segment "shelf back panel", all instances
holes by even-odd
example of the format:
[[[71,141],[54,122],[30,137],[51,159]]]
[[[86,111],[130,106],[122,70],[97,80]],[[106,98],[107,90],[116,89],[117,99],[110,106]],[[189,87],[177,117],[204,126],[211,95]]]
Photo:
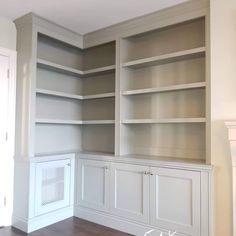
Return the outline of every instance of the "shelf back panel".
[[[37,68],[37,78],[36,87],[41,89],[45,89],[54,91],[77,95],[82,95],[83,91],[83,80],[77,77],[71,76],[57,72],[41,68]]]
[[[122,115],[122,119],[147,119],[170,118],[190,118],[205,117],[205,89],[201,87],[201,89],[178,91],[154,94],[148,94],[136,95],[128,97],[123,97],[122,101],[123,105]]]
[[[63,98],[44,95],[40,95],[38,94],[36,98],[36,118],[41,119],[52,119],[73,120],[81,120],[82,118],[82,105],[80,101],[71,99],[67,99]]]
[[[81,150],[81,145],[82,131],[81,126],[77,125],[63,125],[43,124],[38,124],[36,125],[35,136],[35,152],[36,154],[47,153],[52,153],[77,150]]]
[[[129,154],[157,156],[165,156],[181,158],[196,159],[205,159],[205,124],[141,124],[134,124],[132,125],[122,125],[121,131],[122,139],[121,138],[122,145],[121,154],[124,155]]]
[[[83,125],[82,134],[82,149],[83,151],[96,152],[110,153],[114,153],[114,145],[115,139],[114,141],[115,135],[115,130],[114,125],[110,124],[112,125]]]
[[[205,58],[200,58],[196,59],[183,61],[167,64],[156,66],[149,67],[145,67],[140,69],[125,69],[127,68],[122,69],[121,83],[121,87],[123,91],[128,90],[148,88],[155,88],[164,86],[168,86],[182,84],[192,83],[197,82],[201,82],[205,81]]]
[[[115,55],[115,42],[109,42],[111,43],[104,44],[86,49],[83,51],[84,55],[84,69],[87,70],[105,66],[114,65],[116,56]]]
[[[140,59],[148,57],[156,56],[170,53],[185,50],[201,47],[205,45],[205,18],[201,18],[192,21],[184,22],[183,23],[156,30],[138,35],[127,38],[123,40],[123,51],[125,52],[122,59],[122,62],[127,62],[127,61]]]
[[[37,54],[37,58],[43,59],[52,62],[56,63],[60,65],[70,67],[76,69],[82,70],[83,68],[83,54],[82,50],[78,48],[62,42],[53,38],[51,38],[42,34],[38,34]]]

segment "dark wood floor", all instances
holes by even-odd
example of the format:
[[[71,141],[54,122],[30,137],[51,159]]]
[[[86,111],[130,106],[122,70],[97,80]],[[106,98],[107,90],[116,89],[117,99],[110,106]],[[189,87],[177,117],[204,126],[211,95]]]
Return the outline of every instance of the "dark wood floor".
[[[0,229],[0,236],[27,236],[25,235],[34,236],[99,236],[97,235],[104,236],[126,236],[130,235],[119,231],[118,231],[99,225],[80,219],[76,218],[70,218],[66,220],[65,220],[44,228],[29,234],[27,234],[16,229],[9,227],[7,227]]]

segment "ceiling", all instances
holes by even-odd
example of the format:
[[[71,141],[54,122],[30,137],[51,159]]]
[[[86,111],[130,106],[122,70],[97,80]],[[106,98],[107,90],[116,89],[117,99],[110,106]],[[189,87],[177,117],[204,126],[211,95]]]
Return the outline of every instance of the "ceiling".
[[[120,22],[140,16],[162,9],[188,1],[189,0],[6,0],[0,0],[0,15],[9,18],[13,20],[21,16],[30,12],[33,12],[47,19],[78,33],[83,34],[97,30]]]

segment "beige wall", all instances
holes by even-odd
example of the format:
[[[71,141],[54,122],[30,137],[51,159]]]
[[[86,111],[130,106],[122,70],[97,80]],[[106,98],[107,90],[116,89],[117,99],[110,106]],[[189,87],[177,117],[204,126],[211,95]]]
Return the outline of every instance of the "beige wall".
[[[0,47],[7,48],[7,49],[16,50],[16,29],[15,25],[12,21],[5,18],[0,17]]]
[[[232,230],[232,210],[231,183],[232,185],[231,176],[230,149],[227,139],[227,131],[224,125],[224,120],[231,119],[236,119],[236,0],[210,0],[211,2],[210,12],[211,40],[211,114],[212,118],[211,127],[211,144],[212,164],[215,165],[215,232],[214,236],[229,236],[233,235]]]

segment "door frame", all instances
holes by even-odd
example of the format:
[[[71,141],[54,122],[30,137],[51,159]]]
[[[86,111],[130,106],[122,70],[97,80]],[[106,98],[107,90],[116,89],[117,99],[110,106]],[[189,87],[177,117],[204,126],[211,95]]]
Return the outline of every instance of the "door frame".
[[[5,193],[7,201],[6,202],[6,210],[7,214],[4,218],[4,222],[0,222],[0,224],[4,226],[11,225],[12,221],[13,203],[13,190],[14,168],[14,163],[15,135],[15,119],[16,97],[16,67],[17,53],[16,51],[0,47],[0,55],[5,56],[9,58],[9,80],[8,101],[9,105],[8,110],[8,116],[7,135],[8,133],[7,140],[7,150],[9,150],[8,154],[7,154],[9,162],[8,163],[9,169],[7,179],[8,177],[8,182],[10,186],[9,190]]]

